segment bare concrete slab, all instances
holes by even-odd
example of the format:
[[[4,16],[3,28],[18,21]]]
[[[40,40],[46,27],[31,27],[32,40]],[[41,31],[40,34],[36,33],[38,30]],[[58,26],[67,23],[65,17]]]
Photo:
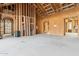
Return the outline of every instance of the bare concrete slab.
[[[52,35],[42,34],[38,34],[38,35],[23,37],[7,37],[0,40],[0,55],[3,56],[79,56],[79,37],[71,36],[58,36]]]

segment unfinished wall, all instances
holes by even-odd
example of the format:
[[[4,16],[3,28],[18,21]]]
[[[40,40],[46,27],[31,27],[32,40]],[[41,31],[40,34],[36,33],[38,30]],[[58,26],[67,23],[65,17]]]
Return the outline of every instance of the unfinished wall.
[[[8,13],[7,11],[11,11],[10,10],[6,10],[6,13],[4,12],[5,13],[1,13],[1,19],[6,18],[4,17],[9,17],[13,19],[13,32],[14,36],[16,36],[20,34],[21,36],[25,36],[34,35],[36,32],[36,8],[32,6],[34,5],[30,3],[31,4],[25,3],[18,3],[16,4],[15,5],[15,10],[13,14],[12,13]],[[19,34],[15,34],[19,31],[20,33]],[[2,30],[4,33],[3,29]],[[3,36],[3,33],[2,34]]]
[[[23,3],[20,3],[16,4],[16,13],[15,11],[16,15],[15,13],[16,17],[16,21],[15,19],[16,23],[16,32],[19,31],[20,31],[21,35],[21,36],[25,36],[34,35],[36,32],[36,27],[35,29],[36,25],[36,21],[35,23],[36,19],[36,17],[35,13],[36,15],[35,10],[36,10],[33,6],[32,4]]]
[[[38,27],[37,32],[39,33],[43,33],[43,28],[44,30],[43,23],[44,21],[48,21],[49,23],[49,29],[48,33],[50,34],[57,35],[64,35],[64,19],[68,17],[70,17],[77,16],[78,18],[78,25],[79,23],[79,7],[77,6],[71,9],[60,12],[58,12],[50,16],[42,17],[37,17],[37,25]],[[79,34],[79,30],[78,28],[78,32]]]

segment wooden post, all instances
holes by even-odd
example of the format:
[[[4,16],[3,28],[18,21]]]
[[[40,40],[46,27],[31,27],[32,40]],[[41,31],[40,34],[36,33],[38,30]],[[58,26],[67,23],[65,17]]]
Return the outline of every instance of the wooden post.
[[[36,34],[36,8],[34,8],[34,34]]]
[[[0,20],[0,39],[1,37],[1,18]]]
[[[19,13],[19,4],[17,2],[16,7],[16,35],[14,36],[19,37],[20,35],[19,24],[19,16],[20,18]]]
[[[27,12],[28,12],[27,9],[27,3],[25,7],[26,8],[26,12],[25,17],[26,15],[25,24],[26,30],[25,28],[26,32],[26,36],[28,36],[28,23]]]
[[[22,35],[22,2],[20,5],[20,25],[21,37]]]
[[[27,10],[28,9],[27,13],[28,11],[28,22],[27,20],[28,24],[28,36],[30,36],[30,16],[29,18],[30,14],[29,16],[30,12],[29,14],[30,10],[29,11],[30,7],[28,3],[27,7],[28,6]]]
[[[2,39],[2,35],[1,30],[2,32],[1,28],[2,30],[1,25],[1,13],[0,15],[0,39]]]

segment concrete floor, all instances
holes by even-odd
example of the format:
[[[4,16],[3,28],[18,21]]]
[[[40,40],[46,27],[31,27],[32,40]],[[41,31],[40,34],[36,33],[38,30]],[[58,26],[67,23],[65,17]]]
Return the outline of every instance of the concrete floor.
[[[25,37],[10,37],[6,38],[6,37],[0,40],[0,55],[3,56],[65,56],[63,55],[68,56],[74,56],[72,55],[76,56],[74,55],[78,56],[77,55],[79,56],[79,37],[73,36],[57,36],[44,34],[40,34],[38,35],[31,36]]]

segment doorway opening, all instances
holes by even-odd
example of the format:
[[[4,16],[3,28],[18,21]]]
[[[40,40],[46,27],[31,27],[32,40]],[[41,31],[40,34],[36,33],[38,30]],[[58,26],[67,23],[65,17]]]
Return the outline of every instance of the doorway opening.
[[[77,17],[68,17],[70,18],[65,18],[65,24],[64,22],[65,26],[65,35],[78,35],[78,21]]]
[[[2,19],[1,22],[2,35],[4,37],[5,35],[5,37],[9,36],[13,36],[13,19],[9,17],[6,17]]]
[[[48,33],[49,29],[49,22],[47,21],[46,20],[43,24],[43,31],[44,33]]]

